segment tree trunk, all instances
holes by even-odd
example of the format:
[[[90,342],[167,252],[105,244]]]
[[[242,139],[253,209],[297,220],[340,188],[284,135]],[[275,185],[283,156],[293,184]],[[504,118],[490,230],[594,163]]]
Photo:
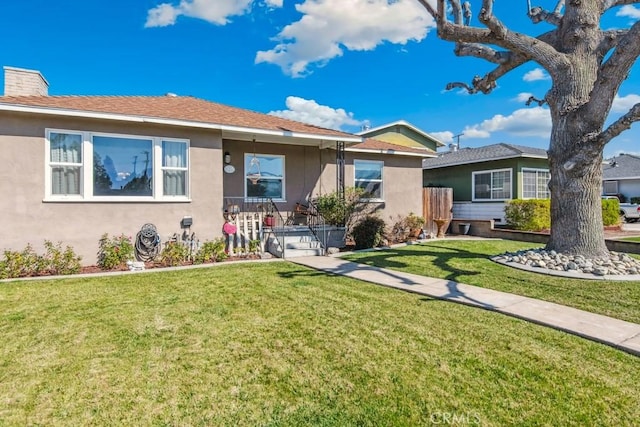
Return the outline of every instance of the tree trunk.
[[[604,240],[604,233],[601,204],[602,172],[602,151],[597,145],[586,142],[580,143],[593,125],[586,119],[574,113],[554,120],[549,153],[551,180],[549,184],[551,192],[551,235],[546,249],[566,254],[582,255],[588,258],[605,257],[608,253]]]

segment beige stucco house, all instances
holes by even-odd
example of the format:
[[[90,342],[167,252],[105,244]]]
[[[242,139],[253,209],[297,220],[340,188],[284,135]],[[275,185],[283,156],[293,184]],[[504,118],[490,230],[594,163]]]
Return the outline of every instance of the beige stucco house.
[[[368,189],[371,202],[385,219],[395,215],[421,211],[422,163],[425,151],[323,128],[194,98],[173,95],[149,97],[99,96],[48,96],[48,81],[37,71],[5,67],[5,93],[0,99],[0,143],[5,165],[0,171],[0,217],[3,227],[0,249],[22,250],[29,242],[38,250],[45,239],[71,245],[87,265],[95,262],[101,234],[134,236],[145,223],[154,223],[162,240],[183,230],[182,225],[192,223],[187,230],[203,241],[221,237],[225,211],[268,206],[282,216],[284,226],[297,204],[345,186],[360,186]]]

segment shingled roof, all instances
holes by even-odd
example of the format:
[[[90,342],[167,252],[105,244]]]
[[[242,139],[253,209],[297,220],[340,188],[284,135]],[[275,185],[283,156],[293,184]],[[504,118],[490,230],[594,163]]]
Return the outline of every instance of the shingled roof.
[[[603,165],[603,180],[609,180],[640,179],[640,156],[638,156],[627,154],[622,154],[611,159]]]
[[[43,108],[51,114],[71,115],[82,116],[82,113],[99,113],[131,117],[162,119],[180,121],[182,125],[199,124],[230,126],[253,129],[261,129],[282,132],[292,132],[330,137],[334,139],[347,138],[353,141],[359,138],[348,133],[320,127],[274,116],[212,102],[189,96],[169,96],[0,96],[0,108],[7,110],[15,109],[28,111],[38,109],[41,113]]]
[[[546,150],[542,149],[512,144],[501,143],[475,148],[464,148],[439,154],[436,158],[425,159],[423,163],[423,169],[433,169],[437,168],[490,161],[504,159],[517,158],[521,157],[546,159],[547,155]]]

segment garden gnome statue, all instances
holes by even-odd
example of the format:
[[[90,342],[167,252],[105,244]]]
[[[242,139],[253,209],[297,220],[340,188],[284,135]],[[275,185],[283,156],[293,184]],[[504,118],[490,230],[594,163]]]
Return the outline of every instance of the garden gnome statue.
[[[469,1],[465,1],[462,5],[464,20],[464,25],[469,27],[470,23],[472,13],[471,10],[471,5]]]

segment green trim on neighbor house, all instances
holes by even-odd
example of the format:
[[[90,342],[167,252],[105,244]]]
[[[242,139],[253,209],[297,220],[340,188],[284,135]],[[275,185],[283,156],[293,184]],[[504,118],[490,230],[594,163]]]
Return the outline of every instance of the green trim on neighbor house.
[[[472,192],[473,172],[490,171],[504,169],[512,169],[512,198],[523,198],[522,173],[522,169],[549,169],[548,161],[545,159],[523,158],[515,158],[513,159],[507,159],[439,168],[437,169],[423,170],[423,187],[430,187],[434,186],[453,188],[453,196],[454,202],[465,202],[472,201]],[[490,203],[493,201],[483,200],[482,203]],[[498,201],[496,199],[495,203],[502,203],[502,200]]]

